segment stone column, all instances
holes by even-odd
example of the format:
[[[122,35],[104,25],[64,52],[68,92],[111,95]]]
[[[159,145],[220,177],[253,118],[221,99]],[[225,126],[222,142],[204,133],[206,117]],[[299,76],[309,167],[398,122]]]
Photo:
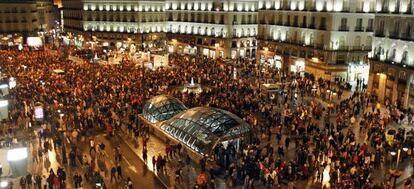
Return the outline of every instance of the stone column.
[[[393,104],[398,100],[398,77],[397,74],[394,78],[392,86],[393,87],[391,95],[390,103]]]
[[[408,76],[407,83],[404,95],[403,104],[405,108],[409,108],[409,102],[410,94],[411,82],[412,82],[414,78],[414,74],[411,74]]]
[[[375,77],[375,74],[377,74],[372,71],[374,69],[370,68],[370,71],[368,80],[367,85],[368,83],[367,90],[371,95],[373,91],[373,81]],[[372,64],[371,67],[373,66]]]
[[[231,43],[231,39],[226,38],[226,39],[223,40],[224,43],[222,48],[221,48],[223,51],[223,58],[231,58],[231,52],[232,48]],[[216,55],[219,56],[219,54]],[[217,53],[219,53],[218,51]]]
[[[381,102],[384,102],[385,97],[386,83],[387,79],[387,75],[383,73],[380,73],[379,76],[378,87],[378,91],[376,91],[378,96],[378,100]]]

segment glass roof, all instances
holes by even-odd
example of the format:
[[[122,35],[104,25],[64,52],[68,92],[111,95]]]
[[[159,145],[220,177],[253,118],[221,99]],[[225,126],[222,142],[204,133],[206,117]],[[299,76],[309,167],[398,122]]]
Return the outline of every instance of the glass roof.
[[[161,124],[161,129],[168,133],[173,137],[180,141],[195,151],[204,154],[210,153],[211,151],[218,142],[222,142],[242,137],[251,130],[250,125],[235,115],[227,111],[215,108],[207,107],[196,107],[185,111],[176,115],[170,119]]]
[[[187,108],[182,102],[177,99],[176,98],[164,95],[160,95],[152,98],[145,103],[142,114],[145,119],[152,123],[155,123],[169,119],[175,115],[187,109]]]

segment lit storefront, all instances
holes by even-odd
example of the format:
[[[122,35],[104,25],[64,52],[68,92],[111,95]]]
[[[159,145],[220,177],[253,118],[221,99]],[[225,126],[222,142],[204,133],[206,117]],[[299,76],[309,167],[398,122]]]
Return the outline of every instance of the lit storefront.
[[[195,55],[197,51],[197,48],[195,46],[193,47],[189,45],[185,47],[183,51],[185,55],[186,54]]]
[[[203,48],[202,53],[203,51],[203,55],[208,57],[211,58],[216,58],[216,50],[207,48]]]
[[[297,58],[291,66],[290,64],[290,71],[294,73],[303,73],[305,70],[305,60],[302,58],[298,58],[298,60]]]
[[[279,55],[270,56],[264,57],[266,56],[262,55],[260,57],[260,63],[266,65],[270,67],[275,68],[281,69],[283,64],[283,60],[281,56]]]
[[[356,80],[360,80],[364,82],[364,84],[367,84],[369,75],[369,66],[368,64],[360,63],[350,63],[348,66],[348,76],[347,81],[351,82],[349,83],[356,82],[358,81]]]

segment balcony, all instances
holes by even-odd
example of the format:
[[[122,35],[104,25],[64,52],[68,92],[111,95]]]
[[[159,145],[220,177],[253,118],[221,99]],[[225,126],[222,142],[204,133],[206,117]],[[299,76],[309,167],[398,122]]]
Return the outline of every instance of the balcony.
[[[307,28],[307,27],[306,23],[302,23],[300,27],[303,28]]]
[[[294,22],[292,26],[295,27],[299,27],[298,23],[296,22]]]
[[[411,35],[412,34],[407,33],[409,34],[406,33],[402,33],[404,34],[401,34],[400,40],[401,39],[405,41],[412,41],[413,39]]]
[[[319,30],[326,30],[326,25],[325,24],[321,24],[319,27]]]
[[[360,26],[356,26],[354,31],[357,32],[364,32],[364,27]]]
[[[338,31],[349,31],[349,27],[347,26],[340,26],[338,29]]]
[[[366,32],[373,32],[373,27],[371,26],[366,28]]]
[[[349,49],[349,47],[347,46],[340,46],[336,49],[334,50],[341,51],[348,51]]]
[[[383,31],[376,31],[375,33],[375,37],[385,37],[385,32]]]
[[[359,51],[363,50],[363,47],[361,46],[350,46],[349,50],[352,51],[350,50],[355,51]]]
[[[291,44],[302,45],[303,43],[303,41],[296,39],[297,40],[293,39],[288,39],[287,42]]]
[[[388,37],[391,39],[399,39],[399,33],[397,32],[390,32]]]
[[[315,24],[311,24],[311,26],[310,24],[308,28],[313,29],[317,28],[315,26]]]
[[[350,12],[350,7],[343,7],[341,11],[342,12],[347,12],[345,13]]]
[[[339,51],[369,51],[371,50],[371,46],[363,47],[365,46],[340,46],[336,49],[334,50]]]

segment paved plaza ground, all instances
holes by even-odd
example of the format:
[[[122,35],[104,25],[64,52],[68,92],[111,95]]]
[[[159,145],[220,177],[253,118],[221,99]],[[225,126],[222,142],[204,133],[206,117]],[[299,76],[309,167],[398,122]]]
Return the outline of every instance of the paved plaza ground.
[[[250,154],[251,157],[243,157],[244,148],[236,155],[244,160],[236,159],[220,167],[217,156],[206,158],[208,168],[221,167],[214,174],[211,168],[206,171],[207,178],[215,177],[214,182],[208,182],[208,188],[240,188],[247,189],[276,188],[279,186],[270,184],[263,175],[270,170],[279,171],[278,167],[264,166],[274,158],[281,162],[279,175],[285,174],[283,170],[299,161],[299,149],[305,147],[308,153],[319,152],[313,162],[321,162],[307,178],[299,176],[299,169],[278,180],[281,188],[321,188],[322,173],[314,174],[335,157],[329,156],[336,150],[330,142],[332,135],[340,133],[346,135],[354,132],[356,147],[350,147],[350,143],[340,150],[355,152],[354,148],[364,148],[361,153],[368,151],[375,151],[376,147],[369,137],[369,128],[360,129],[359,124],[364,113],[371,114],[373,109],[380,112],[379,117],[393,114],[387,106],[381,105],[378,109],[376,103],[366,103],[364,107],[360,107],[361,113],[355,116],[348,116],[347,112],[341,111],[340,106],[347,99],[353,100],[355,92],[368,96],[362,90],[340,90],[341,94],[327,98],[324,94],[326,90],[322,85],[329,85],[331,90],[341,88],[337,83],[320,82],[321,94],[308,94],[305,88],[301,89],[296,87],[297,82],[308,84],[312,79],[298,79],[294,76],[283,78],[288,87],[270,100],[266,97],[267,93],[260,87],[271,76],[261,73],[262,68],[254,65],[232,65],[231,69],[215,60],[201,58],[201,62],[194,57],[172,55],[176,65],[171,69],[183,75],[167,79],[175,73],[170,70],[141,70],[133,65],[111,65],[89,65],[79,58],[71,57],[72,62],[62,58],[58,51],[50,51],[51,54],[41,55],[33,63],[46,62],[48,58],[55,58],[58,63],[54,63],[52,67],[65,66],[69,67],[66,74],[50,76],[43,65],[34,64],[29,70],[25,68],[14,73],[11,68],[18,63],[9,58],[9,71],[17,75],[26,85],[11,93],[49,103],[45,111],[61,113],[62,108],[59,103],[66,103],[69,107],[66,113],[49,115],[54,119],[47,120],[30,128],[21,127],[19,120],[16,124],[2,125],[3,133],[7,132],[9,126],[17,138],[27,140],[29,145],[28,173],[48,177],[51,169],[55,172],[61,167],[66,173],[66,188],[75,188],[72,176],[76,173],[83,175],[91,169],[102,176],[107,188],[125,188],[128,176],[134,188],[169,188],[192,189],[199,180],[198,176],[204,167],[201,162],[188,160],[186,150],[176,153],[171,157],[165,157],[169,146],[162,136],[146,131],[142,123],[137,124],[135,120],[141,101],[160,94],[171,95],[181,99],[187,107],[208,106],[222,108],[232,112],[251,124],[255,142],[246,146],[246,153],[256,150],[261,153],[268,149],[275,150],[266,154]],[[371,183],[385,186],[390,177],[388,169],[396,167],[396,158],[389,153],[391,149],[385,148],[383,161],[369,172],[369,179]],[[200,74],[198,80],[212,90],[207,93],[201,93],[201,97],[179,93],[175,90],[192,75]],[[396,181],[396,188],[403,188],[405,181],[413,175],[413,159],[402,152],[398,167],[403,173]],[[252,179],[243,175],[231,174],[242,168],[249,158],[255,158],[252,167],[257,167],[260,178]],[[383,131],[404,129],[408,132],[414,129],[414,124],[409,124],[407,117],[400,122],[390,122]],[[287,122],[290,113],[300,112],[311,115],[307,123],[297,123]],[[61,137],[63,145],[53,145],[38,163],[33,156],[48,143],[53,144]],[[308,125],[310,122],[315,125],[314,131],[299,133],[292,125]],[[340,116],[355,119],[352,123],[347,119],[346,127],[340,129],[332,123],[337,123]],[[153,157],[165,159],[166,163],[161,170],[154,169]],[[122,168],[122,178],[114,180],[111,176],[111,169],[116,167]],[[46,137],[40,135],[41,125],[49,130],[59,126],[60,131],[53,131]],[[310,113],[303,109],[319,105],[323,114],[317,117],[317,111]],[[82,188],[96,188],[94,180],[88,182],[84,176]],[[91,151],[91,139],[96,147],[104,143],[105,149]],[[237,68],[237,79],[228,76],[229,72],[233,72],[233,66]],[[77,155],[75,167],[69,157],[72,152]],[[15,189],[20,187],[20,178],[14,178]],[[138,136],[127,126],[136,125]],[[21,105],[13,111],[22,111],[27,104]],[[11,56],[23,61],[22,57],[11,52]],[[27,85],[42,78],[41,84]],[[30,74],[40,77],[33,79],[23,74]],[[180,180],[176,179],[177,169],[180,169]],[[320,146],[316,141],[326,140],[324,145]],[[301,137],[310,138],[301,144]],[[359,161],[349,163],[357,167]],[[348,174],[343,177],[353,181]],[[211,64],[217,65],[217,68],[210,68]],[[85,75],[93,79],[86,81]],[[118,152],[122,158],[115,157]],[[247,179],[237,181],[238,177]],[[321,136],[325,132],[326,139]],[[144,158],[144,145],[146,150]],[[21,114],[16,114],[20,118]]]

